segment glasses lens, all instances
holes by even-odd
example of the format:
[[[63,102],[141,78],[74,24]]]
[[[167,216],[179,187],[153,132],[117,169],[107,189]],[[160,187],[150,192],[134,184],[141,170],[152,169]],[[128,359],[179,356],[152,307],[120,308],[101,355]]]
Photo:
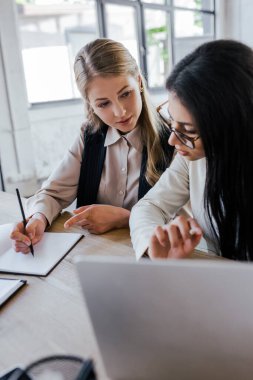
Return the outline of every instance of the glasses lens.
[[[168,128],[171,133],[172,131],[171,126],[172,128],[171,118],[169,114],[166,106],[168,105],[166,104],[164,105],[160,108],[158,112],[161,117],[165,123],[167,128]]]
[[[194,148],[194,147],[193,143],[189,140],[186,138],[188,137],[183,134],[175,130],[174,131],[174,132],[178,139],[186,146],[192,149]]]
[[[170,131],[170,132],[174,132],[179,141],[191,149],[194,149],[194,145],[192,141],[190,141],[186,135],[178,131],[174,128],[172,126],[172,120],[170,115],[168,111],[168,102],[167,102],[161,106],[158,111],[160,115],[167,125],[167,126]]]

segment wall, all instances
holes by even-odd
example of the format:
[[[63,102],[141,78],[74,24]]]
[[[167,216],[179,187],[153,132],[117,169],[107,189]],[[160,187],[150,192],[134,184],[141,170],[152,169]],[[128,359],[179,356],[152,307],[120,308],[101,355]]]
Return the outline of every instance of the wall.
[[[225,38],[231,38],[243,42],[247,44],[253,48],[253,25],[252,21],[253,13],[253,0],[224,0],[223,8],[223,20],[220,21],[223,25],[223,34]],[[219,3],[219,1],[216,2]]]
[[[39,105],[32,107],[29,111],[29,115],[34,153],[35,151],[35,161],[36,175],[39,182],[48,176],[55,166],[62,158],[67,149],[71,144],[79,133],[80,127],[84,119],[85,112],[82,100],[79,101],[51,103],[44,105]]]

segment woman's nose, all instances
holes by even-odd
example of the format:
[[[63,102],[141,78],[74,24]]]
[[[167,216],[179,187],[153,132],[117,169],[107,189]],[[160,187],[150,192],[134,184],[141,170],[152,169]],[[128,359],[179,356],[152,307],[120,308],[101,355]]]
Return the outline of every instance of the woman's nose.
[[[125,115],[126,111],[124,107],[121,103],[116,103],[118,104],[114,104],[113,109],[114,116],[119,117],[121,117]]]
[[[174,146],[178,143],[178,139],[174,132],[175,131],[171,131],[170,138],[169,136],[168,143],[169,145]]]

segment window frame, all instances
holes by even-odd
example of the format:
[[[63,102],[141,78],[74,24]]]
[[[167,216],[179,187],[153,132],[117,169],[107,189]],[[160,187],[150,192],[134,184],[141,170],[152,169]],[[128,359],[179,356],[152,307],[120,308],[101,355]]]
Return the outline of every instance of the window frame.
[[[212,38],[216,39],[216,0],[213,0],[213,10],[201,9],[176,6],[174,0],[165,0],[165,4],[149,3],[144,0],[95,0],[96,4],[96,9],[99,38],[108,38],[108,23],[106,19],[106,11],[105,9],[107,4],[112,4],[120,6],[129,6],[133,8],[135,13],[135,21],[137,40],[137,45],[139,52],[139,65],[142,72],[147,81],[148,88],[151,94],[161,93],[164,89],[164,87],[150,87],[148,81],[148,75],[147,50],[148,49],[146,37],[145,18],[145,10],[149,9],[159,10],[165,12],[167,17],[170,19],[170,34],[171,60],[172,68],[175,64],[175,47],[177,38],[175,36],[175,11],[179,10],[186,11],[192,11],[213,16],[213,33]],[[40,104],[71,102],[78,100],[78,98],[72,98],[70,99],[54,100],[42,102],[38,102],[30,103],[31,108]]]
[[[144,13],[146,9],[154,9],[164,11],[170,19],[171,24],[170,37],[170,42],[172,58],[172,67],[175,63],[175,41],[176,39],[174,31],[175,23],[174,14],[176,10],[200,12],[198,13],[203,14],[207,14],[213,17],[213,29],[213,39],[217,38],[216,37],[216,0],[213,0],[213,10],[202,9],[182,7],[177,6],[174,4],[174,0],[169,0],[170,4],[165,0],[165,4],[149,3],[145,2],[145,0],[137,0],[133,1],[129,0],[97,0],[97,5],[98,15],[100,15],[100,22],[103,27],[99,30],[101,34],[101,37],[108,37],[107,32],[106,20],[104,8],[107,3],[114,4],[125,6],[123,5],[131,6],[136,8],[136,19],[138,20],[137,29],[139,51],[140,61],[140,68],[148,82],[148,75],[147,54],[146,56],[147,48],[147,44],[145,32],[145,20]],[[158,93],[164,90],[163,86],[154,88],[148,86],[150,93]]]

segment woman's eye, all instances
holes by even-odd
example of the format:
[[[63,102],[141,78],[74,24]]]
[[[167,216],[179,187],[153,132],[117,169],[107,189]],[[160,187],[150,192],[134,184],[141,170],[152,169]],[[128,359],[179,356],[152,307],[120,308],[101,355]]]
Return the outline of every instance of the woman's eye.
[[[104,108],[110,103],[107,101],[99,104],[98,103],[98,108]]]
[[[181,125],[180,132],[182,133],[190,136],[197,135],[197,131],[192,129],[191,130],[187,129],[187,126],[185,125]]]
[[[131,92],[132,91],[128,91],[124,92],[121,96],[123,98],[125,98],[129,96]]]
[[[186,133],[188,135],[192,136],[193,135],[197,135],[197,133],[194,129],[194,131],[190,130],[192,131],[187,130],[186,129],[184,133]]]

